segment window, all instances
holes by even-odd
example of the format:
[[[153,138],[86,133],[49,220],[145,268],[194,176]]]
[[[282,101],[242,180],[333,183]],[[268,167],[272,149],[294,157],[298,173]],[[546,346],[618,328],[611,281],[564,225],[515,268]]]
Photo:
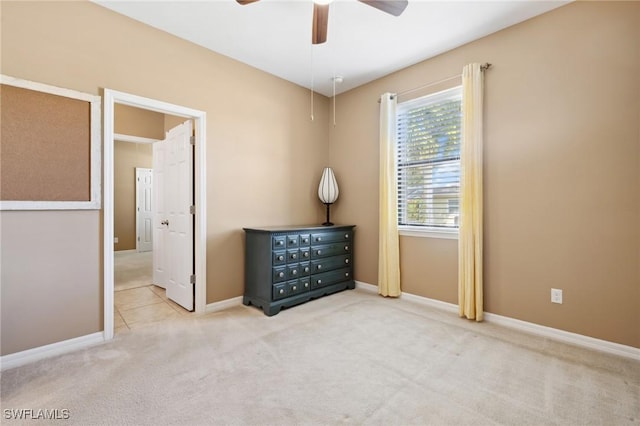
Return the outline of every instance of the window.
[[[401,229],[439,230],[453,232],[457,232],[459,212],[460,156],[462,87],[458,87],[398,104],[397,113],[398,204],[399,225]]]

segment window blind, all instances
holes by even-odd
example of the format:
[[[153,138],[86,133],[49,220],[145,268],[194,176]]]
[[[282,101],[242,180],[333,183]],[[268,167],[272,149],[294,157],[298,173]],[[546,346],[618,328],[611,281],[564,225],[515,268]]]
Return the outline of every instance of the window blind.
[[[399,225],[403,225],[445,228],[458,228],[459,205],[460,167],[461,110],[462,88],[458,87],[399,104],[397,110],[398,211]]]

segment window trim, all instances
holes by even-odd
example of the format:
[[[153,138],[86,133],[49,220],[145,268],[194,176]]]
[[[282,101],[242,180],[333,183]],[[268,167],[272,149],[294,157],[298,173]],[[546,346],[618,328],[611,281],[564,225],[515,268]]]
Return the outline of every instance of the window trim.
[[[404,236],[425,238],[448,239],[453,239],[457,240],[459,235],[459,228],[440,228],[425,226],[398,225],[398,236]]]

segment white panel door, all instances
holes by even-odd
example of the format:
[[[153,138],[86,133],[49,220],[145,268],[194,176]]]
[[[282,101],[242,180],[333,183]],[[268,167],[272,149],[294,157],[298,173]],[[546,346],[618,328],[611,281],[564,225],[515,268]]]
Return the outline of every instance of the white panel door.
[[[152,178],[153,182],[152,191],[153,231],[152,243],[153,249],[153,283],[158,286],[163,288],[167,287],[168,276],[167,271],[168,267],[167,244],[168,227],[166,222],[168,215],[165,206],[165,165],[166,141],[153,142]]]
[[[194,309],[194,285],[190,282],[194,270],[193,253],[193,216],[190,210],[193,200],[193,147],[190,142],[193,132],[190,120],[172,129],[167,133],[165,163],[165,180],[164,184],[166,219],[168,223],[168,232],[166,246],[169,262],[166,296],[190,311]]]
[[[138,252],[147,252],[153,249],[152,243],[153,227],[152,192],[152,169],[144,168],[136,168],[136,230],[137,237],[136,246]]]

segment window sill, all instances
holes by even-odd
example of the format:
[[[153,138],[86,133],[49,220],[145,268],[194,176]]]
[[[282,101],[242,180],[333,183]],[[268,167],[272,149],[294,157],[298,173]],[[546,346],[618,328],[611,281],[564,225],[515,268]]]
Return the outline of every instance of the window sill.
[[[448,229],[430,228],[411,226],[398,226],[399,236],[406,236],[428,238],[451,239],[458,239],[458,229]]]

